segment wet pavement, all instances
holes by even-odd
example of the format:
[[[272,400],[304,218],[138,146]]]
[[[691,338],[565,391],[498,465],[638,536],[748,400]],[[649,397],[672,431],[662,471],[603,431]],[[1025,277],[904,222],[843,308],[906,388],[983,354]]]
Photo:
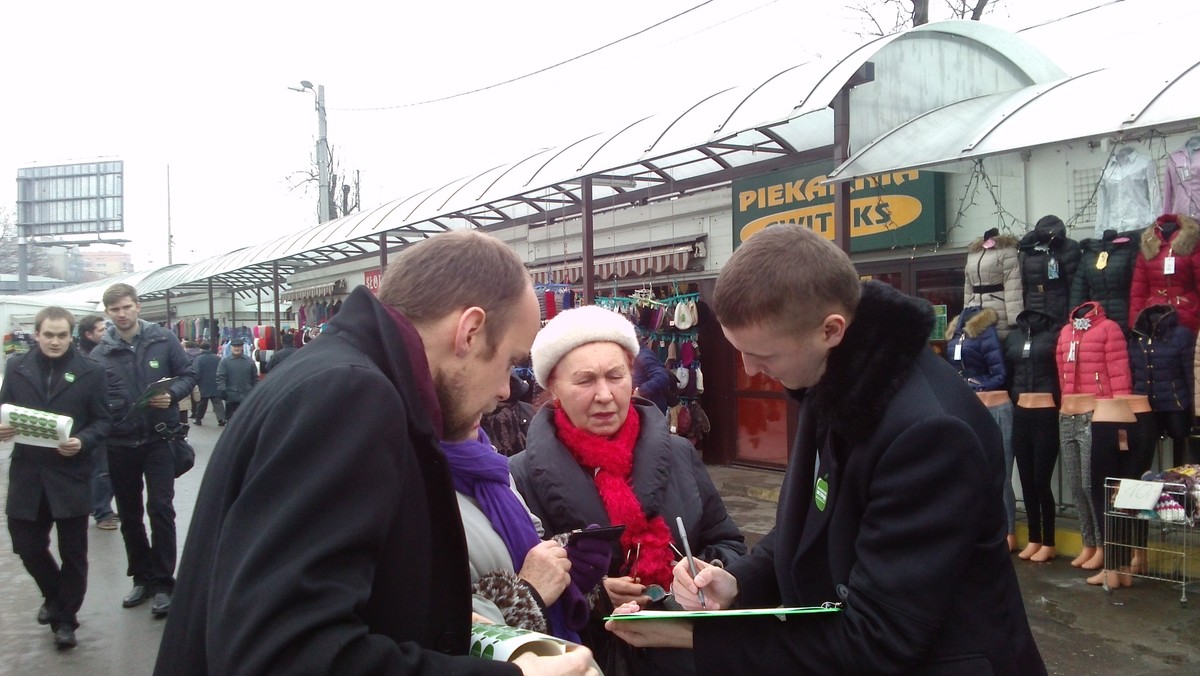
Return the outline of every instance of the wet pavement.
[[[1171,675],[1200,672],[1200,585],[1188,586],[1188,607],[1182,609],[1180,584],[1135,577],[1134,586],[1106,592],[1083,582],[1086,575],[1069,566],[1072,520],[1060,520],[1060,559],[1048,564],[1032,564],[1014,559],[1032,629],[1051,674]],[[89,528],[89,588],[80,616],[79,647],[66,653],[55,650],[48,628],[37,625],[34,618],[41,601],[35,585],[11,550],[7,529],[0,529],[0,666],[0,674],[51,676],[149,674],[154,664],[163,622],[150,616],[148,603],[133,609],[122,609],[120,600],[129,590],[123,545],[118,531],[102,531]],[[770,530],[775,520],[775,507],[782,476],[780,472],[732,467],[711,467],[710,472],[731,513],[753,544]],[[197,467],[176,482],[176,503],[180,548],[209,453],[222,429],[210,424],[192,430],[191,438],[197,451]],[[10,444],[0,444],[0,499],[6,493]]]

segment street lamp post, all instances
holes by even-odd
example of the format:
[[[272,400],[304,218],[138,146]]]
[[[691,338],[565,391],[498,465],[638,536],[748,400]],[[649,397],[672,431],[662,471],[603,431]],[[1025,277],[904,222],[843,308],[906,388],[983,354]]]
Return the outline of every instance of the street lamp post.
[[[316,143],[316,159],[318,167],[319,197],[319,222],[323,223],[333,218],[330,184],[330,160],[326,126],[324,85],[318,85],[314,88],[311,82],[305,80],[300,83],[300,87],[288,87],[294,91],[313,91],[315,98],[315,106],[318,117],[318,137]]]

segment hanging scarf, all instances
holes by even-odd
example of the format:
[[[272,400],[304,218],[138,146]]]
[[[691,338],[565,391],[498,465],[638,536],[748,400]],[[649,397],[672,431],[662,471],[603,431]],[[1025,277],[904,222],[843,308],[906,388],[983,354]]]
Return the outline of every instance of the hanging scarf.
[[[441,441],[440,444],[448,461],[454,487],[457,492],[473,497],[508,550],[515,571],[519,572],[530,549],[539,544],[540,540],[529,513],[511,489],[507,458],[495,451],[484,431],[478,428],[478,438],[456,442]],[[565,593],[546,610],[552,634],[578,643],[578,635],[569,629],[564,618],[562,602],[570,596]]]
[[[661,515],[648,519],[630,483],[633,464],[633,454],[640,429],[640,419],[636,408],[631,406],[624,424],[612,438],[605,438],[575,427],[560,407],[555,408],[556,435],[580,465],[593,472],[595,484],[612,525],[624,524],[626,528],[621,538],[622,549],[627,557],[637,557],[636,567],[631,566],[631,576],[634,572],[642,584],[657,584],[668,589],[672,579],[673,554],[669,547],[673,537]]]

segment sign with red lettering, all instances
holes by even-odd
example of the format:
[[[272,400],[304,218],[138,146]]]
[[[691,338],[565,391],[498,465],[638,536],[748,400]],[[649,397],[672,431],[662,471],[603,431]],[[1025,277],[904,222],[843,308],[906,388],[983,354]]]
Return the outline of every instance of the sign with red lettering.
[[[374,294],[377,295],[381,285],[382,271],[381,269],[373,269],[371,270],[364,271],[364,280],[363,284]]]

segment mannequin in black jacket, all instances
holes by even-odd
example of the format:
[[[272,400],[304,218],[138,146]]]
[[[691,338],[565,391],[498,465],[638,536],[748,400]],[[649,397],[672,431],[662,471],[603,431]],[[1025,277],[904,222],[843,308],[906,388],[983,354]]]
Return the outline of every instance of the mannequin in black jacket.
[[[1119,233],[1114,230],[1107,230],[1101,239],[1086,239],[1080,242],[1081,254],[1080,263],[1071,283],[1069,307],[1076,307],[1089,300],[1094,300],[1102,306],[1107,316],[1120,324],[1128,331],[1130,289],[1140,233]]]
[[[1052,491],[1052,477],[1059,450],[1057,401],[1060,396],[1055,351],[1061,323],[1049,314],[1036,310],[1024,310],[1017,318],[1017,329],[1011,332],[1004,341],[1004,354],[1008,372],[1012,375],[1010,395],[1014,401],[1012,443],[1029,524],[1029,543],[1018,555],[1021,559],[1043,562],[1055,559],[1055,501]]]
[[[1080,262],[1081,252],[1079,243],[1067,237],[1065,224],[1057,216],[1047,215],[1039,220],[1033,229],[1022,238],[1019,247],[1019,256],[1024,297],[1024,308],[1044,311],[1062,322],[1066,321],[1068,311],[1076,305],[1069,305],[1069,291]]]

